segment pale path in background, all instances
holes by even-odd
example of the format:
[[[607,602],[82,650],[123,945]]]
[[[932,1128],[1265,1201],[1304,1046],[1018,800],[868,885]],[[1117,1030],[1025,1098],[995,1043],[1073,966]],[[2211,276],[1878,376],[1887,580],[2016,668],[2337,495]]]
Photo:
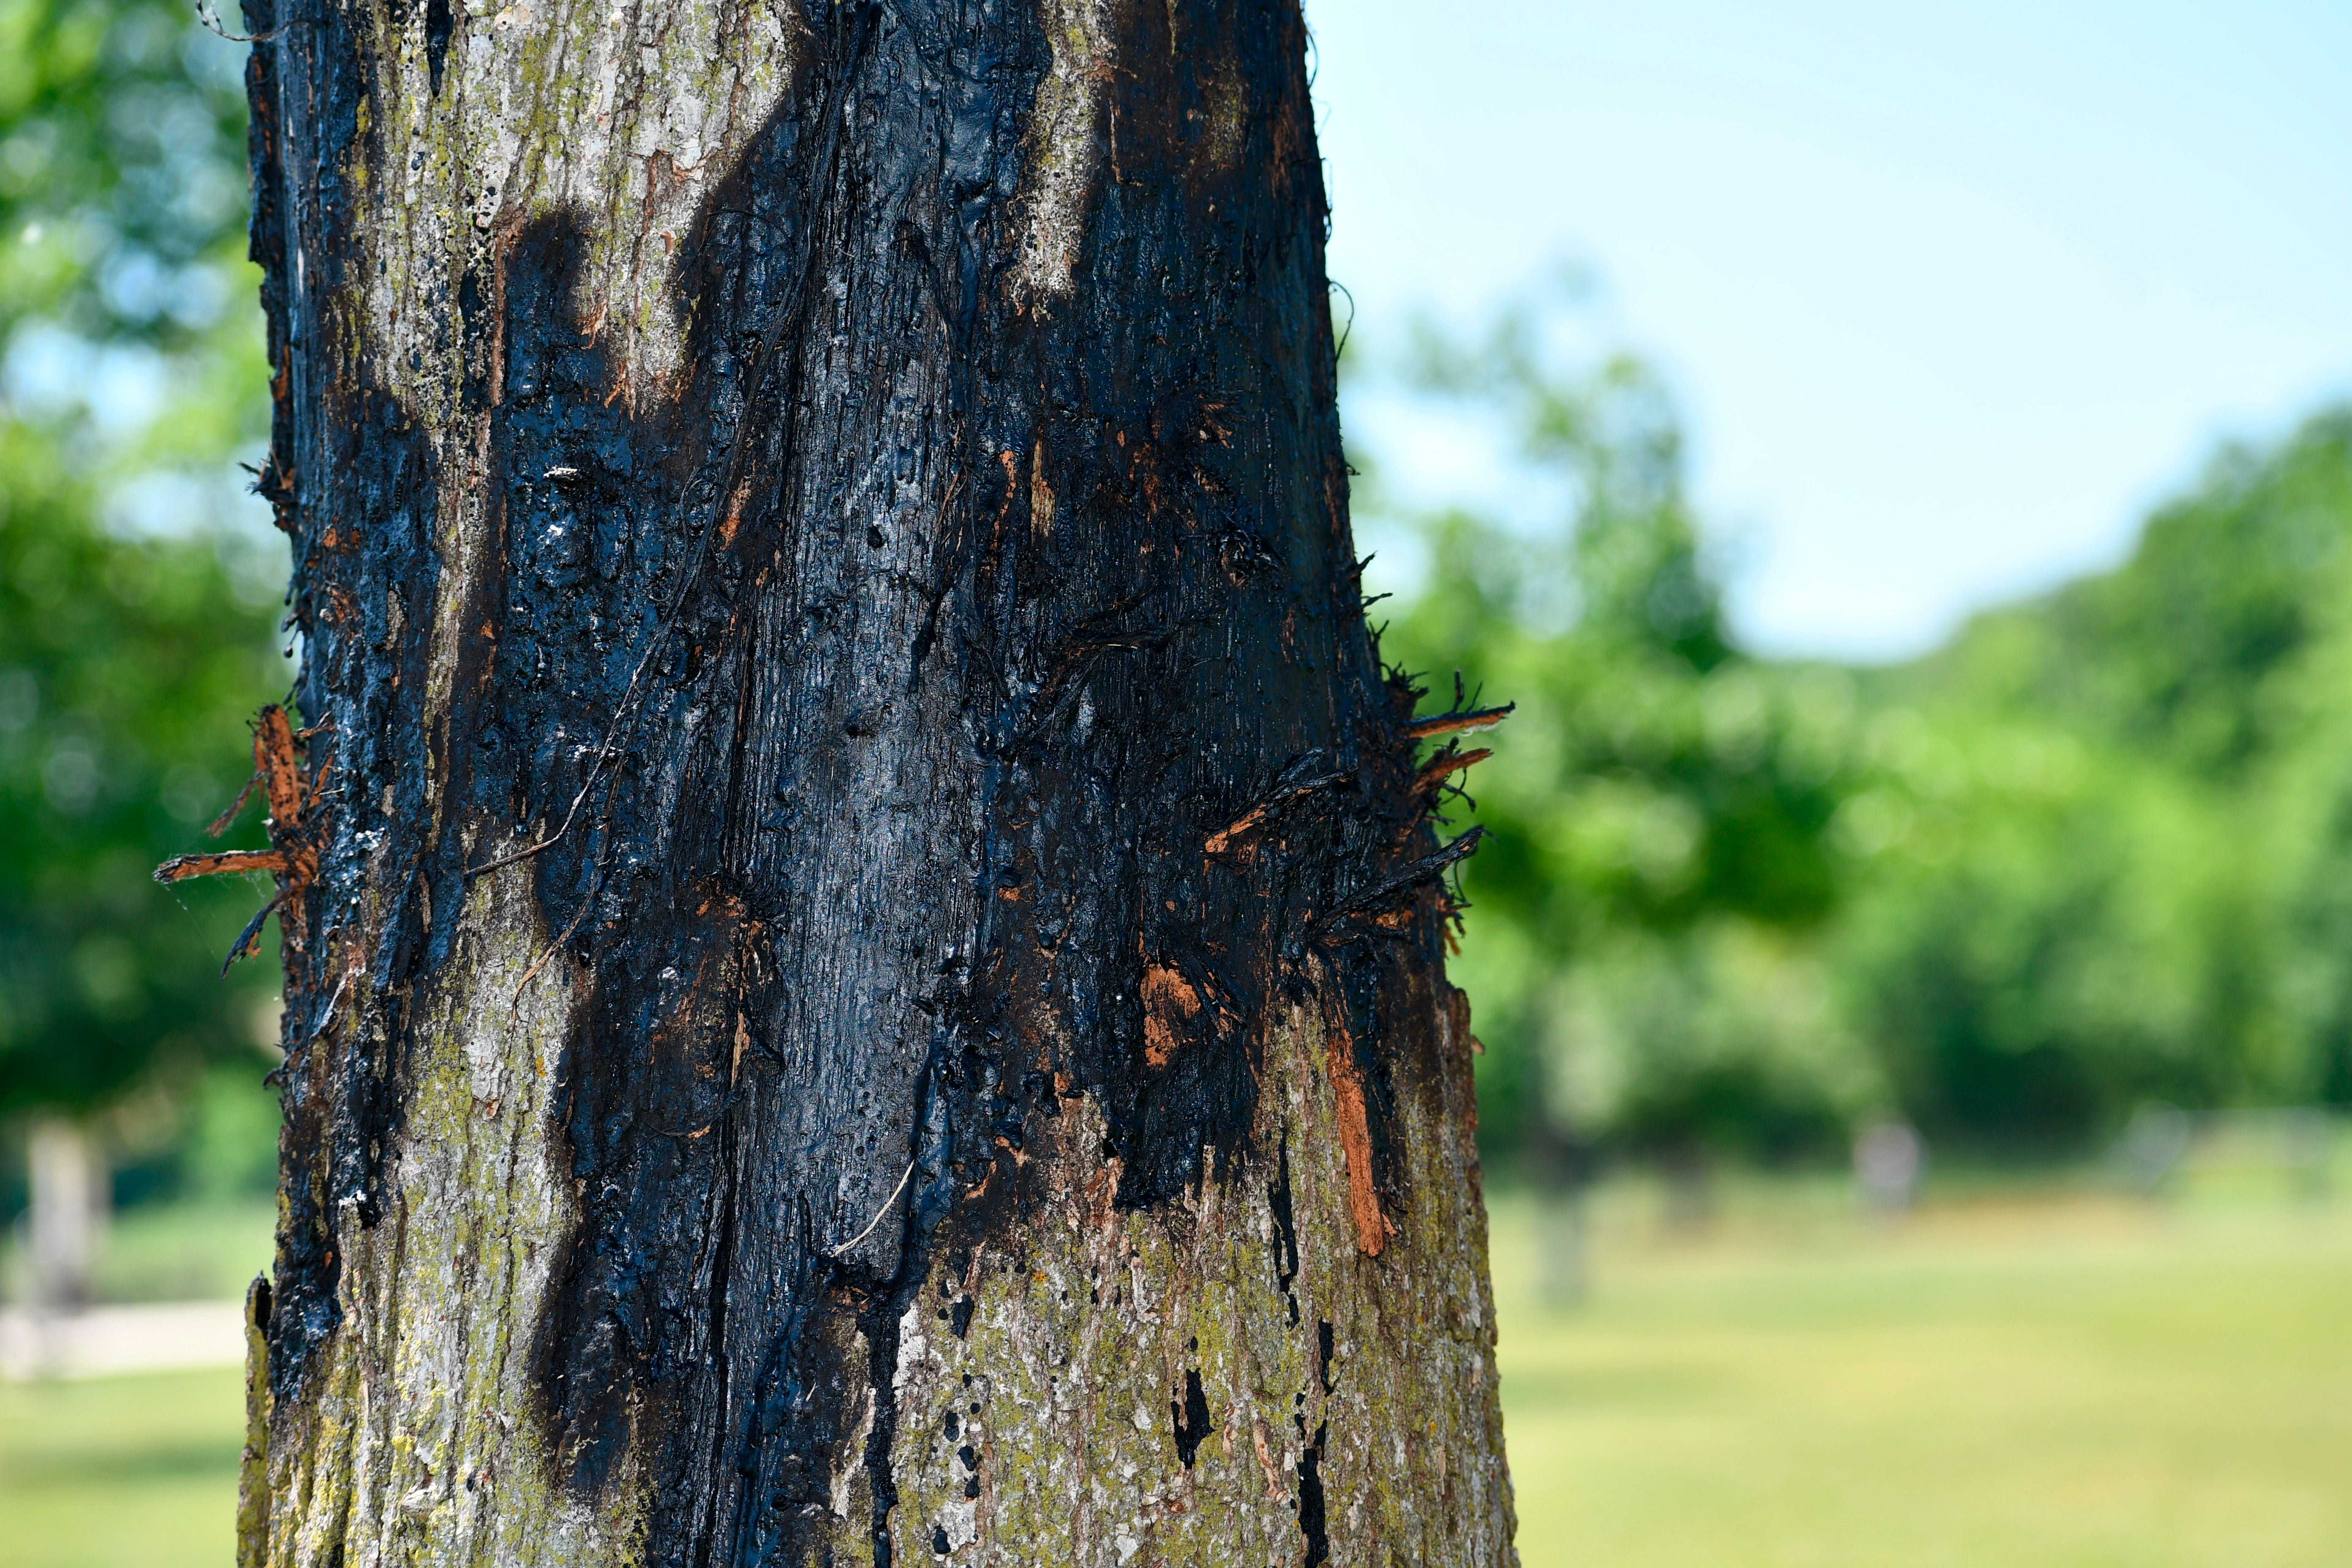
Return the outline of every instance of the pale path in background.
[[[48,1316],[16,1308],[0,1310],[0,1376],[18,1382],[44,1376],[72,1378],[239,1365],[246,1356],[240,1303],[232,1300],[96,1307],[68,1315]]]

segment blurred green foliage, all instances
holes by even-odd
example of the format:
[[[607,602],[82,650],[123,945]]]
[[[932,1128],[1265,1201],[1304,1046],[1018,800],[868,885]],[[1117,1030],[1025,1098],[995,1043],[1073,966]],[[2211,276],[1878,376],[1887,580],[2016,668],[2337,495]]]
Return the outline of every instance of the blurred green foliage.
[[[2189,493],[2157,512],[2124,567],[1979,617],[1935,656],[1864,680],[1880,782],[1841,821],[1866,864],[1838,958],[1902,1102],[1924,1125],[1983,1142],[2067,1142],[2106,1129],[2142,1097],[2193,1106],[2352,1101],[2352,414],[2325,412],[2270,449],[2226,449]]]
[[[1488,1052],[1482,1068],[1483,1125],[1499,1141],[1564,1129],[1680,1156],[1696,1145],[1772,1156],[1832,1141],[1878,1091],[1873,1067],[1834,1016],[1818,952],[1822,931],[1836,917],[1851,870],[1830,829],[1856,784],[1854,686],[1843,671],[1779,668],[1739,652],[1726,627],[1718,574],[1706,553],[1684,489],[1682,438],[1670,399],[1651,372],[1622,355],[1564,371],[1544,351],[1546,320],[1519,309],[1472,342],[1423,333],[1410,374],[1415,386],[1512,432],[1533,488],[1561,498],[1554,525],[1530,533],[1458,509],[1416,520],[1429,555],[1424,582],[1382,637],[1385,656],[1442,678],[1454,668],[1518,708],[1468,784],[1491,836],[1464,878],[1474,906],[1462,965]]]
[[[206,353],[231,305],[251,300],[251,280],[238,272],[246,210],[244,48],[201,26],[192,7],[166,0],[6,0],[0,4],[0,330],[37,317],[96,343],[136,342],[165,353]]]
[[[1518,309],[1470,342],[1424,332],[1398,381],[1514,437],[1517,483],[1561,502],[1550,525],[1530,530],[1456,508],[1411,517],[1427,567],[1383,636],[1388,658],[1521,704],[1470,784],[1491,837],[1463,879],[1472,903],[1461,970],[1479,1008],[1485,1125],[1496,1142],[1564,1136],[1643,1152],[1775,1157],[1837,1151],[1859,1121],[1891,1113],[1980,1152],[2062,1153],[2099,1141],[2149,1098],[2192,1107],[2352,1100],[2352,415],[2323,414],[2273,449],[2226,451],[2191,492],[2157,514],[2123,568],[1977,617],[1935,655],[1896,668],[1850,668],[1749,658],[1725,628],[1721,574],[1685,498],[1676,416],[1654,375],[1629,357],[1550,353],[1554,310]]]
[[[285,579],[284,548],[240,491],[230,460],[267,432],[252,272],[243,261],[243,48],[213,34],[180,4],[0,0],[0,1110],[90,1110],[226,1056],[254,1063],[274,978],[261,963],[215,978],[230,940],[265,896],[250,886],[158,888],[153,865],[203,842],[204,825],[233,798],[250,770],[242,721],[285,685],[285,667],[272,633]],[[233,842],[261,842],[250,814]]]
[[[243,719],[269,687],[268,610],[241,603],[215,537],[116,540],[94,525],[91,489],[60,473],[57,441],[8,421],[0,425],[0,479],[6,487],[6,516],[0,523],[0,1108],[99,1106],[131,1082],[159,1053],[194,1059],[257,1037],[253,1016],[268,977],[258,966],[236,987],[216,977],[223,952],[259,897],[251,887],[163,889],[152,880],[156,862],[198,841],[203,824],[231,799],[251,767],[238,745]]]

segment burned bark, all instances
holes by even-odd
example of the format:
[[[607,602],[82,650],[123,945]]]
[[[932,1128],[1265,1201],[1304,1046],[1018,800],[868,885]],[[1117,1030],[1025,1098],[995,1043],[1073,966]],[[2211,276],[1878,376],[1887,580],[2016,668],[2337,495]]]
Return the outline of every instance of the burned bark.
[[[353,1563],[1505,1563],[1511,1556],[1464,1008],[1442,971],[1446,868],[1418,740],[1411,684],[1381,669],[1362,617],[1336,418],[1320,187],[1296,7],[1058,0],[645,8],[250,0],[255,209],[278,416],[262,487],[294,542],[308,786],[288,970],[282,1229],[260,1316],[245,1561],[304,1568]]]

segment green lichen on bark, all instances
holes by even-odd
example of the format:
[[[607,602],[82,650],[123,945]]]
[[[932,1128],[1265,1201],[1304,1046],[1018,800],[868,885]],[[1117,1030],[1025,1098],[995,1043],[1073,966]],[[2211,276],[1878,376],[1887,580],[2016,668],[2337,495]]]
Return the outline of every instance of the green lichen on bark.
[[[436,427],[458,415],[452,389],[464,377],[465,310],[447,309],[448,280],[488,257],[529,223],[558,211],[583,220],[588,245],[577,313],[614,333],[631,396],[647,395],[677,371],[682,326],[664,303],[674,295],[671,260],[709,188],[790,87],[798,30],[778,8],[734,0],[697,0],[665,7],[616,7],[596,0],[493,0],[465,7],[438,88],[414,25],[416,6],[374,12],[377,58],[361,129],[381,147],[381,163],[360,163],[350,173],[358,186],[381,179],[380,220],[368,230],[365,341],[389,390]]]
[[[247,1361],[246,1435],[241,1457],[236,1514],[236,1568],[266,1568],[270,1521],[270,1490],[268,1468],[271,1395],[268,1374],[268,1345],[264,1329],[268,1319],[268,1288],[266,1279],[257,1278],[247,1290],[244,1315]]]
[[[1033,309],[1050,309],[1053,300],[1067,294],[1084,240],[1084,223],[1100,175],[1108,84],[1114,69],[1108,0],[1042,0],[1052,63],[1038,86],[1025,137],[1029,158],[1019,200],[1025,219],[1017,284]]]
[[[530,1336],[573,1213],[551,1086],[572,1004],[569,962],[549,949],[524,873],[512,868],[474,882],[452,962],[436,977],[412,1041],[411,1085],[389,1212],[373,1227],[346,1214],[341,1226],[342,1325],[298,1415],[301,1429],[274,1447],[268,1489],[278,1499],[268,1552],[252,1568],[328,1568],[352,1562],[440,1568],[460,1565],[627,1563],[639,1527],[629,1487],[593,1505],[563,1494],[541,1439]]]
[[[1492,1369],[1494,1322],[1465,1080],[1407,1114],[1414,1199],[1379,1258],[1360,1249],[1320,1012],[1295,1006],[1271,1026],[1255,1148],[1267,1152],[1170,1208],[1138,1212],[1115,1206],[1118,1170],[1100,1158],[1102,1122],[1081,1103],[1031,1155],[1045,1201],[1009,1243],[942,1258],[899,1328],[895,1561],[925,1561],[944,1542],[952,1562],[993,1567],[1051,1563],[1083,1568],[1297,1561],[1306,1508],[1317,1507],[1331,1563],[1501,1563],[1511,1559],[1512,1514]],[[1193,1428],[1186,1405],[1196,1391],[1210,1430]]]

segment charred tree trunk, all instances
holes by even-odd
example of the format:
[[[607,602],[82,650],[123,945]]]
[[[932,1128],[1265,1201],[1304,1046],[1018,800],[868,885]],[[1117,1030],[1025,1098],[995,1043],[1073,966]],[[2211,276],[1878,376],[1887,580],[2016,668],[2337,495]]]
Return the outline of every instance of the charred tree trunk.
[[[1456,762],[1418,752],[1465,719],[1422,720],[1367,637],[1349,532],[1322,250],[1325,215],[1296,5],[1044,0],[603,6],[565,0],[249,0],[256,216],[278,409],[263,487],[295,543],[300,733],[264,724],[288,973],[282,1221],[273,1281],[256,1292],[255,1431],[242,1530],[247,1563],[334,1568],[414,1563],[1497,1563],[1512,1560],[1464,1003],[1442,972],[1448,864],[1431,812]]]

